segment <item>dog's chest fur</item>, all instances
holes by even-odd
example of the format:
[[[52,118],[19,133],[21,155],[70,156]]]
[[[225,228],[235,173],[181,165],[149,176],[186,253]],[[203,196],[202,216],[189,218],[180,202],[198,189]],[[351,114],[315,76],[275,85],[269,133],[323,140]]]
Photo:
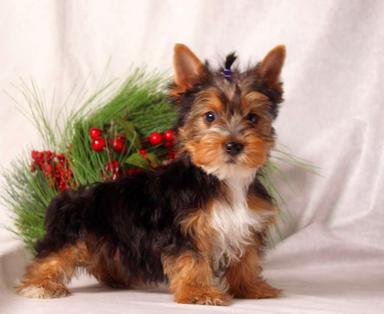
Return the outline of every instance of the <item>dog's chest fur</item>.
[[[271,213],[260,209],[250,209],[247,202],[248,194],[248,189],[253,177],[249,178],[236,178],[226,180],[226,186],[228,187],[229,199],[225,200],[215,201],[212,208],[211,223],[212,227],[215,231],[215,236],[213,244],[213,252],[212,261],[214,269],[218,270],[226,267],[232,262],[236,262],[243,254],[247,246],[255,242],[255,233],[263,231],[266,223]]]

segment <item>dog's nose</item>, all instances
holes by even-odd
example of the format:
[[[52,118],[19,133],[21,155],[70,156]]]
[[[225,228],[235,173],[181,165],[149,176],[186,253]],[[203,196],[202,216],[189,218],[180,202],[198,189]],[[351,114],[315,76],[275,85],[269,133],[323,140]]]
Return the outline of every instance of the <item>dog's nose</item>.
[[[244,147],[244,145],[240,143],[236,142],[228,142],[226,143],[225,144],[225,149],[228,154],[232,156],[238,155],[243,149]]]

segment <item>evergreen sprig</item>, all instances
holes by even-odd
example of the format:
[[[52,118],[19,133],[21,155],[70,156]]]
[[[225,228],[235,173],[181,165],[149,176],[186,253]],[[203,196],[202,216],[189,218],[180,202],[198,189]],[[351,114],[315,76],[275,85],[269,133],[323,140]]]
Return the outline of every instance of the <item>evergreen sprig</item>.
[[[50,117],[44,95],[33,81],[29,82],[22,81],[17,88],[23,97],[28,113],[23,112],[34,123],[41,135],[44,149],[63,155],[71,170],[71,179],[67,184],[73,188],[108,179],[110,174],[105,166],[112,162],[130,167],[147,169],[160,163],[167,150],[159,145],[148,147],[145,157],[138,153],[148,135],[154,132],[162,132],[173,127],[176,117],[176,109],[168,102],[164,89],[166,80],[163,75],[145,73],[143,70],[135,70],[116,89],[112,83],[106,83],[95,93],[82,102],[80,100],[84,95],[83,87],[75,87],[65,100],[63,105],[56,117]],[[21,238],[28,249],[33,250],[33,243],[44,236],[44,216],[47,205],[59,191],[57,185],[51,183],[44,165],[47,161],[41,159],[42,166],[31,169],[31,159],[24,157],[12,164],[10,170],[4,173],[5,183],[2,197],[4,205],[10,209],[14,225],[8,228]],[[261,181],[276,202],[278,208],[285,202],[276,187],[275,176],[290,182],[279,169],[279,163],[283,161],[313,172],[314,168],[307,162],[292,155],[283,147],[275,150],[273,157],[261,171]],[[120,153],[116,153],[108,145],[103,152],[96,153],[90,149],[91,141],[88,132],[91,127],[105,129],[106,135],[124,134],[126,141],[126,149]],[[278,224],[269,237],[274,241],[281,239]],[[69,107],[71,100],[76,106]],[[280,215],[284,223],[284,214]]]
[[[176,110],[167,100],[164,90],[166,79],[160,74],[148,74],[139,69],[133,71],[124,82],[115,89],[113,83],[107,83],[96,92],[81,103],[75,103],[80,101],[82,91],[73,90],[75,105],[73,110],[68,104],[69,100],[73,95],[68,96],[56,117],[51,117],[44,95],[38,88],[34,81],[27,82],[23,80],[16,87],[24,100],[24,105],[14,99],[22,110],[23,114],[31,120],[41,135],[43,149],[64,154],[70,165],[73,175],[71,187],[75,187],[99,181],[105,180],[108,175],[107,164],[113,160],[123,164],[132,156],[137,156],[137,151],[150,133],[155,131],[162,132],[172,127],[176,116]],[[28,248],[33,249],[33,244],[44,235],[44,215],[46,207],[55,195],[59,192],[56,186],[52,184],[44,171],[38,167],[32,171],[31,166],[32,160],[28,157],[24,157],[10,165],[10,170],[4,172],[4,182],[2,200],[6,207],[10,209],[14,225],[7,228],[16,234]],[[96,153],[89,148],[91,144],[88,132],[91,127],[107,128],[110,133],[119,132],[125,134],[127,139],[127,149],[119,154],[113,151],[107,146],[104,152]],[[150,161],[158,160],[152,156],[158,153],[165,153],[160,147],[154,147],[149,149],[148,155],[151,160],[147,160],[140,156],[144,160],[140,165],[144,168],[150,166]]]

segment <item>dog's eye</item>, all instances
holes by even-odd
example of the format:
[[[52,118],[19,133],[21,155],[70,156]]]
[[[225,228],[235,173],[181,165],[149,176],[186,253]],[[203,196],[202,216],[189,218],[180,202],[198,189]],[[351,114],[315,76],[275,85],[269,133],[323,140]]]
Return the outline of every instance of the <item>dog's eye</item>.
[[[210,111],[206,113],[205,116],[206,121],[211,123],[212,122],[216,119],[216,116],[214,112]]]
[[[254,113],[249,113],[247,116],[247,120],[251,122],[252,123],[256,123],[258,119],[258,116]]]

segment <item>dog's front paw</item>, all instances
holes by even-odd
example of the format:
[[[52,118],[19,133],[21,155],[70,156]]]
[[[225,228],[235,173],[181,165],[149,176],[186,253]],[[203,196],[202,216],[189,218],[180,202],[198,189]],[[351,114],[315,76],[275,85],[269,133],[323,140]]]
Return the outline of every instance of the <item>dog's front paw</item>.
[[[176,295],[176,302],[181,303],[190,304],[213,305],[218,306],[222,306],[229,305],[232,299],[231,296],[223,292],[216,288],[201,288],[199,289],[192,289],[189,291],[183,291],[183,293]]]
[[[273,287],[266,282],[264,281],[260,281],[252,287],[248,287],[245,289],[241,289],[235,293],[235,297],[249,299],[259,299],[272,298],[276,298],[280,296],[282,292],[282,290]]]
[[[66,287],[64,285],[60,284],[48,284],[40,285],[24,284],[20,284],[16,289],[16,291],[19,295],[30,298],[54,298],[63,297],[69,295],[70,293]]]

